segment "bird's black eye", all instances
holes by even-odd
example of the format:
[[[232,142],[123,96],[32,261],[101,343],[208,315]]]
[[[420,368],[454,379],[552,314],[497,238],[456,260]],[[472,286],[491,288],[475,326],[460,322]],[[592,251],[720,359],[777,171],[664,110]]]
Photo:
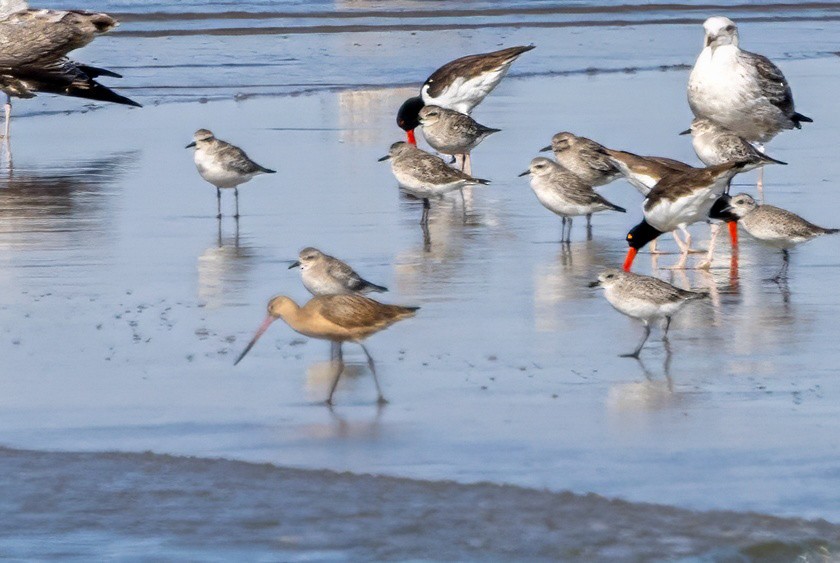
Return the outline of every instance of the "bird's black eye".
[[[610,274],[606,276],[606,279],[610,279],[614,278],[614,275],[612,274]]]
[[[731,32],[735,29],[733,25],[729,25],[725,27],[725,31],[727,31]]]
[[[735,201],[736,204],[741,204],[745,203],[745,201],[741,199]]]

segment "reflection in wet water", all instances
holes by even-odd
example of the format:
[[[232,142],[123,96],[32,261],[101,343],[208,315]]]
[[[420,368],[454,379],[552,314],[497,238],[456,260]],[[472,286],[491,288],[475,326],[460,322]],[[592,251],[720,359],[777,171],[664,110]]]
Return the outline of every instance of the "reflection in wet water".
[[[648,364],[653,362],[642,357],[634,359],[634,363],[641,369],[644,380],[613,385],[608,390],[606,402],[608,411],[615,413],[626,412],[638,412],[653,411],[681,406],[683,401],[683,394],[675,391],[671,368],[673,353],[669,342],[666,338],[662,342],[664,353],[660,373],[655,373],[649,368]]]
[[[25,163],[15,167],[0,169],[0,214],[2,221],[0,228],[3,244],[20,248],[62,248],[83,243],[88,237],[76,238],[73,233],[84,233],[89,236],[101,236],[109,230],[114,216],[110,207],[113,192],[110,188],[118,184],[124,172],[135,164],[139,152],[120,152],[104,158],[79,162],[68,162],[32,167]],[[53,233],[50,237],[43,237],[45,232]]]
[[[198,258],[198,298],[203,305],[212,309],[238,301],[243,295],[249,272],[257,257],[249,246],[241,243],[239,220],[235,221],[235,227],[231,233],[223,234],[223,222],[220,218],[217,222],[217,230],[214,244],[206,249]]]

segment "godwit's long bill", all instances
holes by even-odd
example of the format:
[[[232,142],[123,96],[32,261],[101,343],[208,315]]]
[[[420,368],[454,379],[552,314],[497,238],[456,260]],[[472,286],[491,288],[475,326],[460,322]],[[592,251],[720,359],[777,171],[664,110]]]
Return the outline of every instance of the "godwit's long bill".
[[[434,105],[454,110],[467,115],[495,88],[506,74],[515,60],[522,54],[536,47],[532,45],[512,47],[489,53],[470,55],[451,61],[438,69],[428,77],[421,88],[420,96],[407,99],[400,108],[397,115],[397,125],[407,133],[407,141],[411,144],[416,144],[414,130],[419,124],[418,113],[426,105]]]
[[[666,232],[670,232],[677,228],[684,228],[696,222],[706,220],[714,203],[726,190],[732,178],[751,163],[741,161],[682,172],[677,172],[664,176],[649,193],[643,204],[644,219],[629,232],[626,238],[629,248],[623,267],[625,271],[629,271],[639,249]],[[684,268],[687,259],[688,249],[684,249],[676,268]]]
[[[268,316],[260,326],[252,339],[233,364],[238,364],[276,319],[282,319],[293,330],[308,337],[331,341],[333,348],[333,358],[338,364],[326,403],[331,405],[334,392],[344,368],[342,344],[349,341],[359,344],[367,357],[369,367],[374,378],[380,404],[386,403],[377,378],[374,361],[362,341],[368,337],[384,329],[401,320],[414,316],[419,307],[411,307],[383,304],[362,295],[326,295],[314,297],[301,308],[291,298],[284,296],[273,297],[268,304]]]

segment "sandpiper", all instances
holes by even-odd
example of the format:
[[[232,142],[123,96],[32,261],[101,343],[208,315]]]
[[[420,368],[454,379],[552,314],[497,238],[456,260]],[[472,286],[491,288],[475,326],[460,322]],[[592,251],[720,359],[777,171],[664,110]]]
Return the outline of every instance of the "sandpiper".
[[[298,260],[290,265],[289,270],[299,266],[304,287],[313,295],[360,294],[375,292],[387,292],[387,288],[372,283],[360,277],[348,264],[313,247],[307,247],[300,251]]]
[[[265,173],[272,174],[276,171],[261,166],[250,159],[242,149],[224,141],[216,138],[212,132],[206,129],[200,129],[195,132],[193,142],[189,143],[185,148],[195,147],[194,160],[199,173],[203,178],[217,188],[217,218],[221,219],[221,188],[234,188],[236,205],[235,218],[239,218],[238,186],[250,180],[257,175]]]
[[[326,403],[331,405],[333,395],[344,367],[342,348],[342,344],[349,341],[359,343],[367,358],[369,367],[374,378],[380,405],[386,403],[378,381],[374,361],[362,341],[368,337],[384,329],[401,320],[414,316],[419,307],[408,307],[384,304],[360,295],[323,295],[314,297],[301,308],[291,298],[284,296],[273,297],[268,304],[268,315],[252,339],[234,363],[238,364],[272,323],[279,318],[284,320],[293,330],[308,337],[330,341],[332,345],[333,359],[337,361],[337,368]]]
[[[499,83],[506,74],[514,61],[522,54],[535,48],[534,45],[512,47],[488,53],[465,56],[445,64],[429,76],[422,86],[420,96],[407,99],[400,108],[397,115],[397,125],[406,131],[408,144],[416,144],[414,130],[419,125],[418,114],[424,105],[437,105],[469,115],[474,107],[480,103]]]
[[[616,269],[608,269],[600,274],[597,281],[590,283],[589,287],[602,287],[607,301],[618,311],[630,317],[641,320],[644,324],[645,334],[635,350],[628,354],[623,354],[622,357],[638,357],[651,332],[650,323],[665,319],[663,340],[666,340],[672,317],[689,302],[707,297],[708,293],[681,289],[656,278],[623,271]]]
[[[419,113],[419,120],[423,130],[423,136],[431,147],[440,153],[461,158],[461,170],[471,175],[470,152],[488,136],[501,130],[481,125],[468,115],[452,110],[433,105],[429,105],[422,108]]]
[[[715,205],[709,216],[715,218],[737,222],[753,237],[765,244],[783,250],[783,267],[775,279],[780,279],[786,274],[789,261],[789,249],[823,235],[838,233],[840,229],[820,227],[787,210],[770,205],[759,204],[747,193],[740,193],[734,196],[723,196]]]
[[[11,108],[11,97],[32,98],[38,93],[48,93],[140,107],[138,103],[118,94],[94,80],[101,76],[121,78],[121,75],[108,70],[78,63],[66,58],[69,52],[88,44],[98,35],[108,32],[118,25],[118,21],[106,14],[82,11],[66,11],[26,9],[26,2],[13,2],[0,17],[0,91],[6,94],[5,113],[5,137],[9,135]]]
[[[458,190],[468,186],[490,184],[489,180],[475,178],[451,167],[442,159],[405,142],[400,141],[391,145],[388,155],[381,157],[379,161],[391,160],[391,169],[399,184],[406,191],[423,200],[423,213],[421,219],[421,224],[428,224],[429,199],[433,197],[439,198],[447,193]]]
[[[786,165],[787,163],[770,157],[761,152],[747,140],[712,120],[704,118],[694,118],[689,129],[681,134],[692,134],[692,145],[699,159],[708,166],[735,160],[752,160],[755,164],[744,170],[772,163]],[[763,182],[761,177],[757,186],[759,194],[763,196]]]
[[[710,167],[669,174],[663,177],[649,193],[643,204],[644,219],[628,233],[626,238],[629,248],[624,264],[624,270],[629,271],[638,250],[662,234],[707,219],[712,206],[728,187],[729,183],[734,176],[750,165],[750,161],[736,161]],[[687,246],[683,251],[679,262],[674,268],[684,268],[688,253]]]
[[[616,166],[605,153],[606,147],[590,139],[567,132],[559,132],[552,137],[551,144],[541,149],[540,152],[553,151],[556,160],[559,164],[579,177],[586,183],[593,187],[605,185],[621,177],[621,173]]]
[[[716,16],[707,19],[704,24],[705,34],[704,48],[698,57],[690,75],[688,87],[688,102],[695,116],[710,119],[751,142],[766,143],[782,130],[800,128],[802,122],[812,122],[810,118],[796,112],[790,87],[781,70],[766,57],[740,49],[738,31],[734,22],[726,17]]]
[[[542,157],[537,157],[532,160],[527,171],[522,172],[519,176],[531,175],[530,185],[537,198],[542,205],[562,218],[561,235],[561,242],[570,242],[570,237],[573,217],[587,215],[597,212],[610,210],[622,212],[627,212],[624,208],[614,205],[601,196],[588,184],[578,176],[552,160]]]

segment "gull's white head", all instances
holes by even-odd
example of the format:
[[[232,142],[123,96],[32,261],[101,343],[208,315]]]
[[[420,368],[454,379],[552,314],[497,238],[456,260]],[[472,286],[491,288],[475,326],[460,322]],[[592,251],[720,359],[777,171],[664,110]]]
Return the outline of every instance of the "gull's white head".
[[[728,18],[720,16],[709,17],[704,23],[705,35],[705,47],[711,47],[713,50],[724,45],[732,45],[737,46],[739,38],[736,24]]]

